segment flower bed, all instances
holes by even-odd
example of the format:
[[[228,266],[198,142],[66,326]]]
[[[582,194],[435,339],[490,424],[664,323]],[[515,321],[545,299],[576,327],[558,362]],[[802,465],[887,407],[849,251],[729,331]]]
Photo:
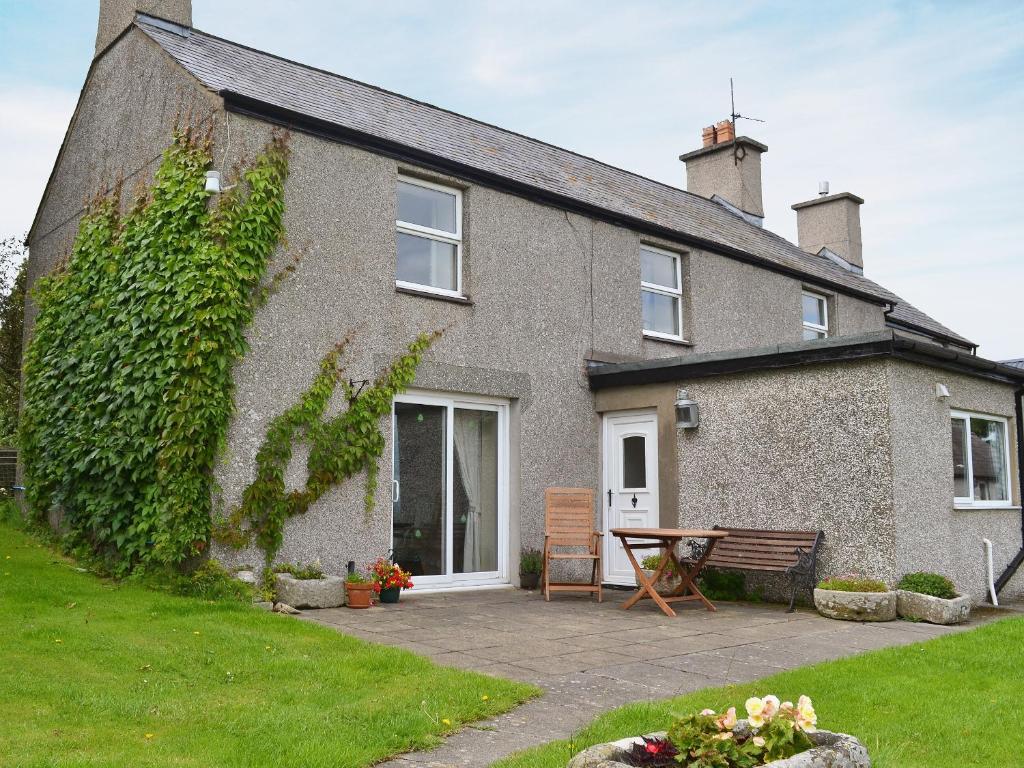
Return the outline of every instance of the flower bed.
[[[666,733],[659,733],[596,745],[575,756],[568,764],[568,768],[615,768],[684,766],[690,768],[753,768],[758,765],[776,768],[870,768],[870,760],[866,750],[857,739],[846,735],[816,730],[817,716],[809,697],[801,696],[796,704],[781,701],[772,694],[762,697],[752,697],[746,701],[747,719],[738,720],[734,706],[721,714],[707,708],[698,714],[681,717]]]

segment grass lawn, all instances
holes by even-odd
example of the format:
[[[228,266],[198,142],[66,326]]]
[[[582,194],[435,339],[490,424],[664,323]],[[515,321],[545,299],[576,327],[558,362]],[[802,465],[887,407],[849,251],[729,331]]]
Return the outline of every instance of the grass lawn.
[[[115,584],[76,570],[75,565],[13,527],[0,524],[0,766],[302,766],[360,767],[407,749],[429,747],[464,724],[504,712],[538,692],[530,686],[439,666],[409,652],[370,644],[308,623],[235,602],[212,602],[176,597],[137,586]]]
[[[668,728],[673,712],[686,713],[710,707],[720,711],[732,704],[742,713],[746,697],[771,693],[794,701],[802,693],[813,698],[820,728],[854,734],[868,747],[874,768],[960,768],[964,766],[1024,766],[1024,750],[1019,713],[1024,687],[1024,619],[1011,617],[971,631],[905,647],[883,650],[778,674],[751,684],[709,689],[669,700],[629,705],[602,715],[574,739],[575,751],[568,741],[555,742],[502,760],[494,768],[563,768],[571,755],[589,745]]]

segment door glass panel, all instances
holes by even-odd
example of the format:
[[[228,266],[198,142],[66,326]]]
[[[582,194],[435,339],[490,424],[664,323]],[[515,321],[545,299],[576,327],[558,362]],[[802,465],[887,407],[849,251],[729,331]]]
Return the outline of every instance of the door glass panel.
[[[453,569],[455,573],[489,572],[498,570],[498,412],[455,408],[454,414],[453,444],[455,460],[453,464]]]
[[[446,411],[445,407],[395,402],[396,433],[395,458],[395,475],[398,482],[393,509],[394,560],[415,575],[441,575],[446,573],[445,523],[446,483]]]
[[[968,484],[967,463],[966,425],[965,420],[953,418],[952,423],[952,455],[954,486],[954,496],[958,498],[966,498],[970,496],[970,492]]]
[[[646,473],[646,453],[645,436],[631,436],[623,439],[622,443],[623,481],[623,488],[647,488]]]

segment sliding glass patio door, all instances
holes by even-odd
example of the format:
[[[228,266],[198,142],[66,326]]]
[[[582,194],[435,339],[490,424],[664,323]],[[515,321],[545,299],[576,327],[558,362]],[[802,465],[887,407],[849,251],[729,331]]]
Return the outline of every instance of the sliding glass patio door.
[[[397,397],[394,404],[393,509],[392,542],[394,560],[413,573],[417,586],[438,587],[507,582],[507,405],[495,401],[409,394]]]

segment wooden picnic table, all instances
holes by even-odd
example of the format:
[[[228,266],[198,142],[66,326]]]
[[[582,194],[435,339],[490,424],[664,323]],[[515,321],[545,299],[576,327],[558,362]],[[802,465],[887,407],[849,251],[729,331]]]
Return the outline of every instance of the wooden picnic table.
[[[654,528],[614,528],[609,532],[620,540],[635,571],[639,587],[638,591],[622,606],[625,611],[646,597],[652,599],[667,616],[676,616],[669,603],[699,600],[711,611],[717,610],[698,588],[695,582],[718,541],[728,536],[726,531],[714,530]],[[695,561],[683,563],[675,553],[676,546],[684,539],[707,539],[707,545],[701,557]],[[660,549],[662,553],[658,566],[652,578],[648,580],[633,550]],[[654,586],[670,562],[681,578],[679,586],[667,595],[659,595]]]

